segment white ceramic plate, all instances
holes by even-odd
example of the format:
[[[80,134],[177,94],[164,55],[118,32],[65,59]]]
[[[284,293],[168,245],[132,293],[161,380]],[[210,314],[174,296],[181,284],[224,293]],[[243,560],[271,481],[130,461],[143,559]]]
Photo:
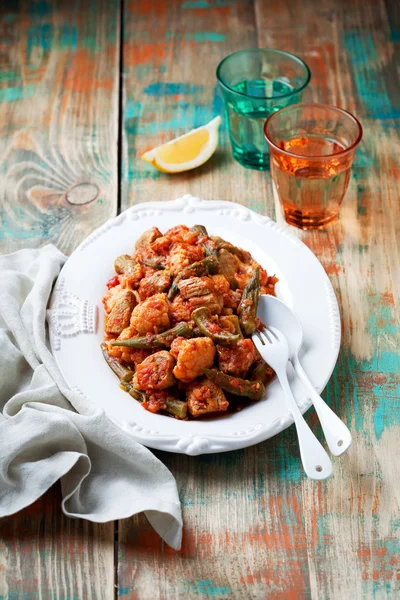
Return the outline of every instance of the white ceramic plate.
[[[105,283],[114,275],[113,262],[118,255],[132,252],[136,239],[146,230],[155,225],[162,231],[179,224],[203,224],[211,234],[218,235],[251,252],[255,259],[271,274],[279,276],[276,294],[295,311],[304,328],[304,341],[302,363],[307,374],[318,391],[322,391],[335,367],[340,344],[340,318],[336,299],[330,282],[322,266],[310,250],[299,240],[270,219],[234,203],[215,201],[203,201],[188,195],[172,202],[149,203],[136,205],[109,221],[93,233],[78,247],[65,264],[57,281],[49,310],[50,340],[53,353],[68,384],[101,407],[139,442],[152,448],[192,455],[228,451],[245,447],[266,440],[289,426],[293,421],[285,406],[283,394],[276,379],[268,386],[265,399],[249,406],[240,412],[213,419],[182,421],[146,411],[126,393],[119,389],[118,381],[105,362],[100,349],[103,336],[104,313],[101,300],[106,290]],[[294,394],[303,413],[311,404],[298,380],[292,382]]]

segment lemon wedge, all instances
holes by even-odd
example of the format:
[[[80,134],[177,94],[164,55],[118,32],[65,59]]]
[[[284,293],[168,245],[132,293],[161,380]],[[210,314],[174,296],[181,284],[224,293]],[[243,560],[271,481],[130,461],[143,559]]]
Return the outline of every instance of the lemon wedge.
[[[187,133],[153,149],[143,154],[141,158],[159,170],[168,173],[175,173],[193,169],[203,164],[210,158],[217,148],[218,142],[218,130],[222,118],[218,116],[204,126],[194,129]]]

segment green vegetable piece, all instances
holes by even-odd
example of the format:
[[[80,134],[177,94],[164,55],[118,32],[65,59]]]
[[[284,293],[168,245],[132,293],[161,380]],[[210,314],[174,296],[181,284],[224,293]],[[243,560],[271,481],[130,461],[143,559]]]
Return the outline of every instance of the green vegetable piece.
[[[215,322],[211,319],[211,315],[206,307],[199,307],[192,312],[191,316],[197,326],[204,335],[210,338],[215,342],[222,344],[234,344],[242,337],[238,334],[233,334],[223,329]]]
[[[230,286],[230,288],[234,291],[238,289],[239,287],[239,285],[235,277],[231,277],[229,280]]]
[[[211,236],[211,239],[214,243],[218,251],[219,250],[224,249],[237,256],[242,263],[248,263],[251,259],[251,254],[247,251],[235,246],[229,242],[218,236]]]
[[[123,365],[116,359],[110,356],[107,347],[107,345],[103,343],[101,347],[103,355],[108,365],[121,381],[122,382],[129,382],[132,378],[135,373]]]
[[[175,417],[179,419],[187,419],[187,403],[172,397],[168,397],[165,403],[166,407],[165,410],[170,414]]]
[[[274,375],[274,371],[267,364],[263,359],[259,359],[255,362],[251,377],[251,381],[260,381],[265,385],[272,379]]]
[[[235,332],[241,339],[243,339],[243,335],[241,330],[238,316],[233,314],[231,315],[226,315],[222,317],[220,317],[220,321],[222,322],[222,320],[231,322],[234,326]]]
[[[176,281],[174,281],[171,286],[167,296],[169,300],[173,300],[174,297],[179,293],[179,289]]]
[[[202,225],[193,225],[195,226],[191,227],[191,231],[195,231],[199,232],[203,235],[208,237],[208,233],[206,228]]]
[[[203,335],[199,328],[196,326],[195,326],[192,331],[192,337],[201,337]]]
[[[130,396],[136,400],[141,403],[142,403],[148,400],[147,399],[146,393],[133,387],[132,384],[128,383],[121,383],[120,387],[125,391],[129,393]]]
[[[260,287],[260,272],[259,267],[256,267],[250,280],[244,289],[241,300],[238,307],[238,315],[241,328],[245,335],[250,335],[254,333],[256,329],[256,318]]]
[[[218,251],[211,239],[207,239],[202,245],[202,247],[205,253],[206,257],[213,257],[218,260]]]
[[[165,265],[162,261],[162,259],[154,258],[150,258],[148,259],[144,259],[144,261],[143,261],[145,265],[157,270],[165,270],[166,266]]]
[[[264,396],[265,388],[262,382],[258,381],[251,381],[228,375],[216,369],[210,369],[202,368],[207,378],[222,389],[235,395],[248,397],[253,400],[259,400]]]
[[[129,338],[125,340],[116,340],[111,342],[111,346],[120,346],[133,348],[148,349],[158,348],[168,346],[170,346],[173,340],[178,336],[189,338],[192,333],[192,327],[186,322],[181,322],[172,328],[160,334],[150,334],[140,337]]]

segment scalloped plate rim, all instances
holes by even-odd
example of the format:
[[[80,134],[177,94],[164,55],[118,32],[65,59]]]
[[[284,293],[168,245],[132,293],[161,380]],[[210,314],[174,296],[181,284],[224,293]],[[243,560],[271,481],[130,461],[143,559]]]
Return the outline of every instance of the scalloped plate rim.
[[[286,228],[280,226],[269,217],[260,214],[245,206],[227,201],[202,200],[187,194],[173,201],[160,201],[135,204],[119,215],[113,217],[89,235],[76,249],[67,260],[57,281],[63,281],[63,272],[72,258],[81,252],[109,229],[123,224],[127,218],[134,223],[144,216],[161,216],[172,211],[190,214],[200,211],[220,211],[222,216],[226,213],[244,222],[250,219],[256,225],[267,226],[277,234],[285,237],[287,241],[299,247],[314,262],[314,267],[318,264],[320,269],[319,273],[330,305],[328,317],[332,334],[332,343],[334,347],[329,373],[319,388],[319,392],[324,388],[332,373],[339,353],[341,332],[339,308],[332,285],[323,267],[311,250]],[[131,420],[117,419],[109,413],[110,418],[126,431],[130,432],[136,440],[148,447],[193,455],[234,450],[253,445],[278,434],[294,422],[290,413],[284,412],[267,425],[261,421],[248,430],[222,435],[203,436],[190,434],[179,436],[175,434],[162,434],[142,426]],[[52,351],[63,374],[64,373],[55,344],[55,337],[51,329],[50,338]],[[67,383],[86,398],[90,403],[93,399],[84,394],[77,385],[66,378]],[[309,409],[312,403],[307,399],[298,404],[302,413]],[[51,303],[51,309],[55,302],[57,287],[56,283]],[[170,417],[163,417],[167,422]]]

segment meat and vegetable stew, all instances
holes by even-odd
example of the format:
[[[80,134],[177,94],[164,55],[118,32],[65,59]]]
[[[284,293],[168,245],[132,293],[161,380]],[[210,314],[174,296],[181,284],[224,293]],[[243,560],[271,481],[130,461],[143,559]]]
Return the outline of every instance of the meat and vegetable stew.
[[[204,226],[196,225],[191,228],[180,224],[163,234],[155,227],[145,232],[137,241],[132,255],[119,255],[114,264],[116,275],[107,282],[108,291],[103,298],[105,313],[105,335],[102,351],[105,359],[120,381],[120,386],[146,409],[154,413],[159,412],[180,419],[196,418],[207,414],[242,409],[248,402],[260,400],[273,374],[272,369],[264,362],[254,346],[250,336],[262,325],[256,317],[259,294],[274,294],[277,277],[268,275],[249,253],[216,236],[209,236]]]

